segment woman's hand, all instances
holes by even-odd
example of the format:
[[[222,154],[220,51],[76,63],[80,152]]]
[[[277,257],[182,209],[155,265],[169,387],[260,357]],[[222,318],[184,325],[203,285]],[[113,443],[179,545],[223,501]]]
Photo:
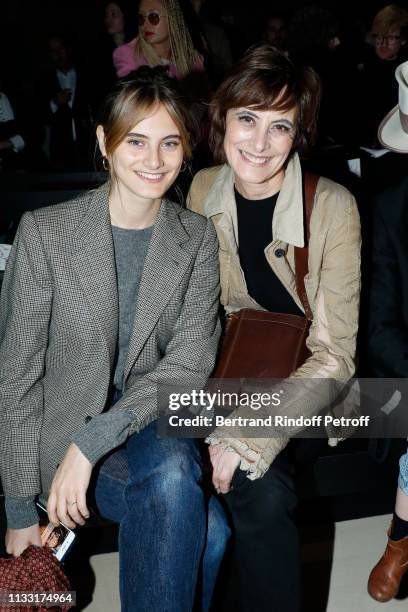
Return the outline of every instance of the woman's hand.
[[[236,469],[239,466],[241,458],[239,454],[233,451],[228,451],[223,448],[222,445],[216,444],[209,447],[210,458],[213,468],[213,472],[212,481],[217,492],[224,494],[229,492],[232,478]]]
[[[63,460],[58,468],[53,480],[51,487],[47,505],[49,519],[57,527],[60,521],[70,528],[74,528],[78,525],[85,525],[85,519],[89,518],[89,513],[86,501],[86,494],[90,479],[92,470],[92,465],[76,445],[72,443],[69,447]]]
[[[31,544],[39,546],[42,546],[40,535],[39,524],[37,523],[29,527],[20,529],[15,529],[7,528],[5,539],[6,548],[6,552],[16,557],[21,555],[22,552]]]

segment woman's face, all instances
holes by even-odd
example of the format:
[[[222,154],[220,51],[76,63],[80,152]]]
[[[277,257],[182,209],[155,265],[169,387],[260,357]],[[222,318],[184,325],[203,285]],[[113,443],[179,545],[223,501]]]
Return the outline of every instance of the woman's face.
[[[134,126],[108,159],[114,176],[120,189],[126,191],[129,195],[137,196],[144,199],[154,199],[161,198],[173,184],[180,170],[184,157],[180,131],[164,106],[160,105],[149,113],[147,117]],[[98,138],[102,154],[105,155],[105,151],[103,139],[103,131],[99,125],[98,132]]]
[[[121,9],[117,4],[112,2],[106,5],[105,14],[105,21],[104,19],[106,29],[109,34],[112,35],[124,32],[125,26],[123,13]]]
[[[297,112],[295,108],[288,111],[268,110],[254,110],[250,107],[230,109],[226,114],[226,131],[224,139],[224,148],[227,160],[234,172],[236,180],[244,189],[252,186],[264,184],[265,188],[279,183],[283,177],[285,163],[292,149],[294,139],[296,132],[296,116]]]
[[[160,0],[142,0],[139,7],[139,19],[144,18],[144,24],[139,26],[140,33],[146,41],[151,44],[160,44],[168,41],[169,37],[168,21],[164,3]],[[154,23],[158,20],[158,23]]]
[[[401,33],[400,28],[391,28],[383,35],[374,35],[375,50],[376,54],[380,59],[389,61],[397,58],[400,52],[402,45],[406,43],[401,37]]]

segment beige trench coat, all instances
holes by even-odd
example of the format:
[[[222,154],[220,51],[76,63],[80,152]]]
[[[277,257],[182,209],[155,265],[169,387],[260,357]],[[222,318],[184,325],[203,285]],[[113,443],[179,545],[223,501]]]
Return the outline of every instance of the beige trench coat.
[[[313,320],[307,342],[311,355],[304,364],[294,372],[285,384],[285,413],[293,417],[300,416],[310,417],[325,408],[323,393],[320,401],[316,401],[316,394],[313,390],[313,381],[324,379],[337,380],[336,389],[351,378],[355,371],[355,356],[360,294],[360,253],[361,241],[359,216],[355,200],[348,190],[328,179],[321,177],[318,183],[310,221],[309,268],[305,283],[308,298],[313,314]],[[201,170],[194,178],[187,199],[188,207],[212,220],[216,229],[220,245],[221,301],[227,313],[244,308],[263,309],[248,293],[238,254],[238,233],[233,170],[227,165]],[[294,246],[304,247],[304,231],[302,189],[302,173],[298,155],[294,154],[289,161],[276,205],[272,223],[273,240],[265,249],[265,256],[270,266],[303,312],[303,306],[297,294],[294,267]],[[248,477],[254,479],[263,475],[277,455],[288,444],[289,438],[249,438],[244,435],[239,438],[228,437],[228,433],[218,430],[209,442],[221,443],[241,454],[241,469],[248,471]],[[352,415],[356,408],[355,393],[331,408],[335,415]],[[341,431],[330,429],[329,443],[336,443],[333,436],[342,437]],[[300,386],[298,378],[304,379]]]

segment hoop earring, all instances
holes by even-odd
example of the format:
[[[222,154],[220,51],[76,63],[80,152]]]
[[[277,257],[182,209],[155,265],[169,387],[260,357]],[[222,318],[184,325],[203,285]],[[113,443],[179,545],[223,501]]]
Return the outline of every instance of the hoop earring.
[[[110,166],[109,163],[108,158],[104,156],[102,160],[102,166],[105,171],[109,171],[110,170]]]
[[[187,168],[187,164],[186,160],[183,160],[183,161],[182,165],[180,169],[180,173],[184,172]]]

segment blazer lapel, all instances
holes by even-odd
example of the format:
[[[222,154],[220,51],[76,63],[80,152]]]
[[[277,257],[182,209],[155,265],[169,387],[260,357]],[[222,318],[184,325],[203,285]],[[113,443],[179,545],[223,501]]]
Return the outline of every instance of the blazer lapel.
[[[190,238],[180,221],[175,204],[163,199],[156,221],[145,262],[139,291],[136,311],[124,374],[124,382],[128,375],[173,293],[189,266],[192,255],[180,246]]]
[[[88,209],[78,228],[75,236],[76,248],[74,255],[74,266],[84,295],[107,347],[111,366],[114,360],[117,340],[118,316],[118,301],[116,271],[114,251],[109,212],[108,199],[109,190],[106,184],[90,194],[90,201]]]

